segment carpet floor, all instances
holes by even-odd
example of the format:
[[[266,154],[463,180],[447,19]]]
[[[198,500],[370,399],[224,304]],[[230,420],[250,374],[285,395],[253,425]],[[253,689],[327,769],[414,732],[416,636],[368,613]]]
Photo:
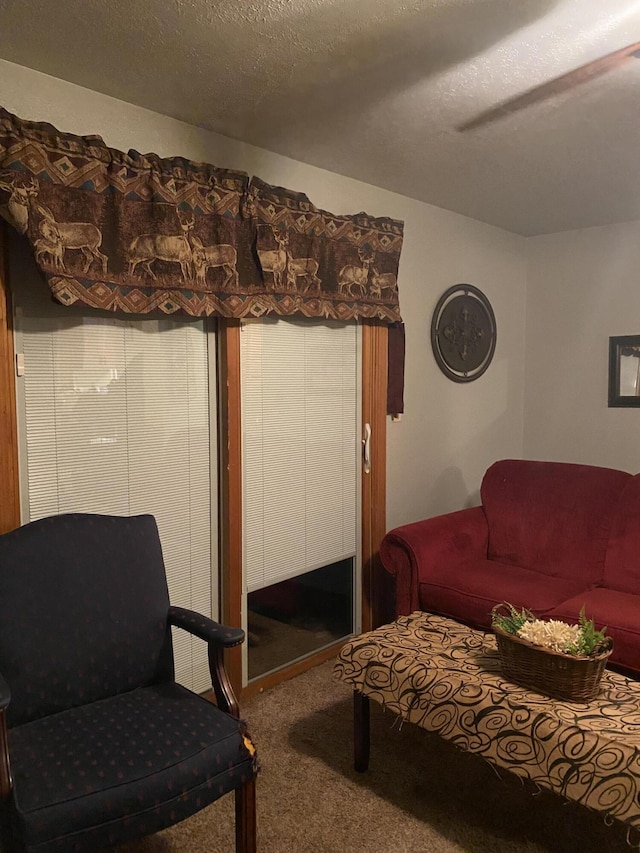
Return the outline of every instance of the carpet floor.
[[[257,783],[258,853],[620,853],[637,848],[637,837],[629,841],[623,824],[607,825],[599,815],[548,792],[536,790],[507,773],[498,773],[481,758],[463,753],[437,737],[410,725],[401,725],[372,702],[370,770],[360,775],[352,768],[352,706],[350,689],[332,678],[332,663],[326,663],[255,697],[241,709],[258,749],[261,767]],[[234,853],[234,800],[231,794],[186,821],[147,839],[119,848],[119,853]]]

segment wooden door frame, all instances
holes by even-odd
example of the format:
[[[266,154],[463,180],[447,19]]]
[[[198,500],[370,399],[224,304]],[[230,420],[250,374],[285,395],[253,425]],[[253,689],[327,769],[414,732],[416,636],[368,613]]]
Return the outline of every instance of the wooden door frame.
[[[240,320],[225,320],[218,322],[218,358],[219,384],[218,405],[220,473],[220,587],[221,619],[223,624],[235,627],[242,627],[243,574],[242,553],[243,526],[242,520],[241,378],[240,373]],[[227,651],[225,661],[234,692],[241,698],[242,686],[242,651],[240,646]]]
[[[9,272],[9,243],[6,225],[0,221],[0,485],[0,533],[5,533],[19,526],[21,521],[18,458],[19,460],[17,424],[13,316]]]
[[[367,324],[362,326],[362,430],[367,422],[371,428],[371,474],[362,473],[362,630],[367,631],[376,626],[378,605],[377,599],[376,578],[379,571],[379,547],[386,530],[386,437],[387,415],[388,345],[388,326]]]
[[[242,535],[241,382],[240,367],[240,321],[222,319],[219,323],[219,368],[221,377],[219,406],[221,462],[221,579],[222,619],[227,624],[240,627],[242,619],[243,583]],[[375,624],[375,582],[380,542],[386,531],[386,405],[387,383],[387,325],[362,323],[362,434],[366,423],[371,425],[371,470],[369,474],[362,473],[362,539],[361,543],[362,571],[361,597],[362,603],[362,631],[370,630]],[[242,659],[240,649],[231,650],[227,662],[230,678],[237,695],[243,700],[334,656],[342,643],[338,643],[290,666],[256,680],[246,687],[242,687]]]

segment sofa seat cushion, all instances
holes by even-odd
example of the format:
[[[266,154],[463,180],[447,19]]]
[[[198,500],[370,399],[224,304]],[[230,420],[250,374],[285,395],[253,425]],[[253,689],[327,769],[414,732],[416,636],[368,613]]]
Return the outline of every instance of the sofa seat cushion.
[[[429,574],[429,582],[420,582],[420,606],[424,610],[453,618],[473,626],[489,628],[491,610],[498,602],[507,601],[519,608],[525,606],[537,614],[542,614],[584,589],[584,584],[576,581],[552,577],[524,568],[490,560],[471,560],[452,567],[447,565],[431,566]]]
[[[575,596],[561,603],[548,613],[549,617],[572,623],[577,623],[579,613],[584,605],[587,617],[594,620],[597,628],[607,627],[607,634],[613,638],[614,646],[609,662],[640,674],[640,596],[625,592],[606,588],[597,588]]]
[[[74,850],[75,838],[81,834],[85,848],[97,849],[119,839],[152,832],[186,817],[239,785],[239,779],[252,777],[252,757],[246,745],[242,723],[219,710],[216,706],[173,682],[141,689],[68,710],[8,730],[14,785],[15,816],[28,849],[44,853],[56,849]]]

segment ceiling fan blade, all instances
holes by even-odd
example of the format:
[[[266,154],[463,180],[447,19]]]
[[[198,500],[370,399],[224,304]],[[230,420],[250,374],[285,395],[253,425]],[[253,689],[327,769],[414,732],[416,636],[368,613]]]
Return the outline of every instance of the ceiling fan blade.
[[[583,65],[545,83],[535,87],[520,95],[505,101],[458,126],[457,130],[463,132],[491,123],[505,116],[574,88],[599,76],[615,69],[632,57],[640,58],[640,42],[636,42]]]

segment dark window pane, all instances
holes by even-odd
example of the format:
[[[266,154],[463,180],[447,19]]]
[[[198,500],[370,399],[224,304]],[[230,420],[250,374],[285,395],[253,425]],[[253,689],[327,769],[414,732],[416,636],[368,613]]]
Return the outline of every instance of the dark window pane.
[[[353,560],[347,559],[248,594],[248,672],[250,680],[311,654],[353,633]]]

